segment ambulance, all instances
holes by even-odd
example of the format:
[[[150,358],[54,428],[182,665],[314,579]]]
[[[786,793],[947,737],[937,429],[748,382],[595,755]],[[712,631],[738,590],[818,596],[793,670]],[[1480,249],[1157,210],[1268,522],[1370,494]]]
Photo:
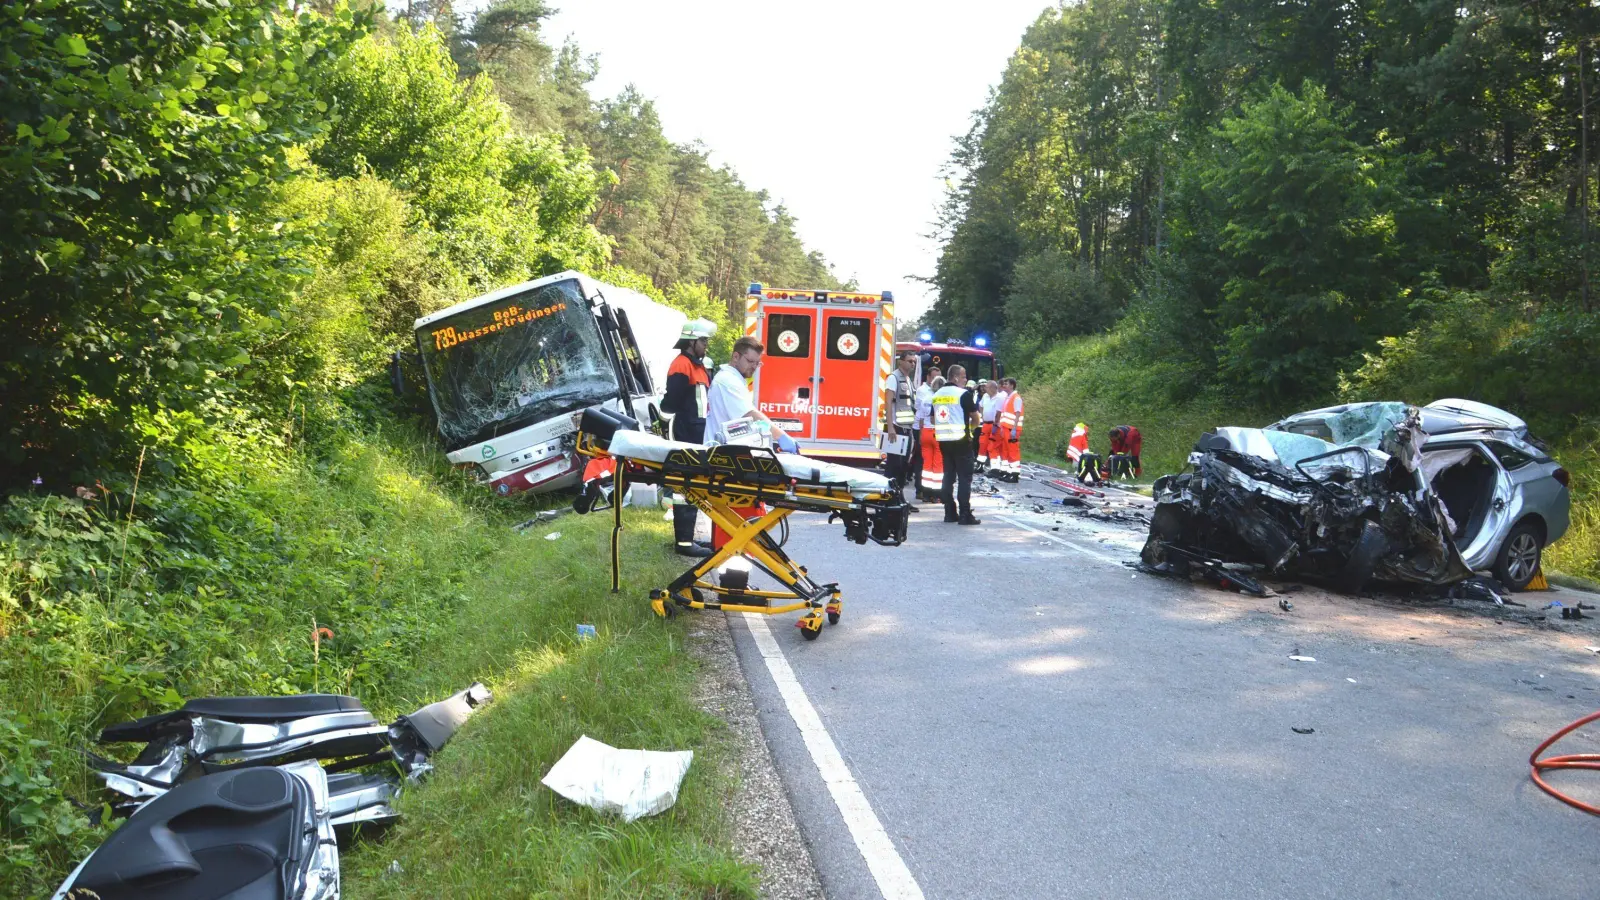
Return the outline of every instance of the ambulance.
[[[881,433],[883,384],[893,368],[895,318],[892,292],[877,294],[842,291],[768,289],[754,282],[747,293],[744,334],[760,340],[767,350],[751,385],[758,407],[796,441],[802,454],[870,466],[882,460],[877,441]]]

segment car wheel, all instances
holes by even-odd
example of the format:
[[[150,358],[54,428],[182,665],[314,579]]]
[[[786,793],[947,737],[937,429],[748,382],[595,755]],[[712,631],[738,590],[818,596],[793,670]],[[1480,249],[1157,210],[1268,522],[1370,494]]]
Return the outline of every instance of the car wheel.
[[[1540,529],[1532,523],[1519,523],[1512,530],[1503,543],[1496,558],[1493,573],[1499,581],[1512,591],[1523,591],[1539,570],[1544,540]]]

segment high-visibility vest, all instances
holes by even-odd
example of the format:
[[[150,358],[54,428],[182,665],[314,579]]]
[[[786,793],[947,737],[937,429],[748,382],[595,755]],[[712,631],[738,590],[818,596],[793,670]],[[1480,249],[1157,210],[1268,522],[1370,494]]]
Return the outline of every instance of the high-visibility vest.
[[[943,442],[963,441],[967,435],[966,416],[962,409],[961,398],[967,391],[963,388],[951,385],[947,385],[934,394],[931,402],[936,440]]]
[[[893,398],[893,416],[894,424],[898,427],[911,427],[914,421],[915,412],[912,400],[911,384],[909,378],[897,370],[892,375],[895,384]]]
[[[1008,427],[1020,432],[1023,424],[1023,402],[1020,392],[1012,392],[1008,396],[998,415],[998,424],[1003,427]]]

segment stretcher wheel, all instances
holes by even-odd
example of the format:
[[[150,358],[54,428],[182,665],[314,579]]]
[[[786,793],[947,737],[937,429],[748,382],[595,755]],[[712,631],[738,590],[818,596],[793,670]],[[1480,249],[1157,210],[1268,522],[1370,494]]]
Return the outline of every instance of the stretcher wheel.
[[[840,620],[842,614],[835,612],[827,612],[827,618],[830,625],[836,625]]]
[[[828,622],[831,625],[837,625],[842,615],[842,602],[836,599],[826,605],[825,609]]]
[[[804,638],[809,641],[814,640],[820,635],[823,625],[822,615],[813,612],[801,618],[796,624]]]

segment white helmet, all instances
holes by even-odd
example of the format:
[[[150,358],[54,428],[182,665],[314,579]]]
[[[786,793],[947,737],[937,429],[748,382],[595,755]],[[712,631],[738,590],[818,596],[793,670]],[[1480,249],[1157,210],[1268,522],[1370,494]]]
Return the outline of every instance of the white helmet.
[[[680,342],[711,338],[715,333],[718,327],[715,323],[703,318],[697,318],[686,321],[680,332]]]

